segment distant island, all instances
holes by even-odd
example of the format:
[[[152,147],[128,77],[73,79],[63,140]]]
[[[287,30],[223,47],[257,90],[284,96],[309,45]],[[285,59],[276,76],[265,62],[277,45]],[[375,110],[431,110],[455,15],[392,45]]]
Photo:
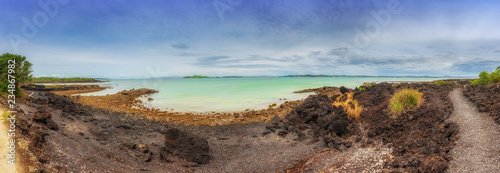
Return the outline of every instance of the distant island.
[[[101,82],[105,82],[105,81],[92,78],[78,77],[65,78],[49,77],[34,77],[33,79],[33,83],[82,83]]]
[[[220,76],[212,77],[200,75],[195,75],[191,76],[185,76],[182,78],[243,78],[243,76]]]
[[[194,75],[192,76],[186,76],[182,78],[211,78],[211,77],[199,75]]]
[[[323,75],[319,74],[321,75],[315,75],[308,74],[304,75],[292,75],[280,76],[283,77],[335,77],[332,75]]]

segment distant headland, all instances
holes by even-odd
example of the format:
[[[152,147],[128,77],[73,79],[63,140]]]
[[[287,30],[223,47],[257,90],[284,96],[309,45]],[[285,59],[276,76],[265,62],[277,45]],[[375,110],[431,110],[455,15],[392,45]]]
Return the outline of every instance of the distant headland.
[[[48,77],[34,77],[33,79],[33,83],[91,83],[102,82],[106,82],[106,80],[99,80],[94,78],[76,77],[66,78]]]
[[[211,77],[199,75],[195,75],[191,76],[185,76],[182,78],[211,78]]]
[[[218,77],[220,76],[215,77],[212,77],[200,75],[194,75],[192,76],[185,76],[182,78],[243,78],[243,76],[224,76]]]

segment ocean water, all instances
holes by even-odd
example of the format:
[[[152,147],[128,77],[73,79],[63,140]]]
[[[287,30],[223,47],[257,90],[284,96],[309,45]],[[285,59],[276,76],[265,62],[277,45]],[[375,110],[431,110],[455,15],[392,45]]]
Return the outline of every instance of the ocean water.
[[[147,97],[141,98],[148,107],[178,112],[230,112],[243,111],[247,109],[267,109],[269,105],[275,103],[279,105],[284,102],[290,100],[298,100],[306,98],[309,95],[315,93],[304,93],[298,94],[292,92],[304,89],[326,86],[343,86],[353,88],[361,85],[365,82],[380,82],[385,81],[389,82],[408,81],[428,81],[439,80],[439,78],[400,78],[378,77],[335,77],[307,78],[271,77],[254,77],[250,78],[216,78],[194,79],[172,78],[150,79],[116,79],[109,82],[101,83],[96,84],[112,88],[106,90],[92,93],[80,94],[83,95],[99,95],[114,94],[120,91],[125,90],[143,88],[148,88],[160,91]],[[148,97],[154,98],[151,102],[147,100]]]

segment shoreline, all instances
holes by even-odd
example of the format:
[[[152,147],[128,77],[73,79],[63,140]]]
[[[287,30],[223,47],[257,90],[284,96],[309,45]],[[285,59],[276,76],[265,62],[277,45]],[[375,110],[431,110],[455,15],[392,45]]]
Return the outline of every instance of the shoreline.
[[[274,79],[256,79],[258,88],[248,88],[248,82],[254,81],[254,79],[246,79],[242,81],[237,79],[232,79],[228,81],[222,80],[222,83],[216,82],[208,82],[205,87],[205,80],[166,79],[146,81],[138,79],[132,79],[111,81],[107,84],[103,84],[100,86],[108,86],[112,88],[100,92],[81,94],[87,96],[91,95],[95,96],[112,95],[124,90],[128,90],[134,88],[147,88],[161,91],[161,93],[149,96],[154,100],[147,102],[147,107],[167,111],[172,109],[176,112],[191,113],[195,114],[214,111],[219,113],[226,112],[240,112],[249,109],[257,110],[266,109],[268,105],[275,103],[280,104],[280,98],[285,98],[288,100],[295,100],[304,99],[308,96],[297,95],[292,93],[302,89],[329,86],[340,86],[340,84],[344,84],[349,88],[353,89],[366,81],[383,82],[380,80],[393,80],[414,82],[418,82],[422,80],[428,81],[438,79],[432,79],[390,78],[377,80],[368,78],[352,79],[348,78],[344,79],[329,79],[325,80],[319,79],[296,79],[276,78],[276,82]],[[228,86],[220,89],[220,85],[228,84]],[[144,83],[151,84],[151,83],[159,85],[140,85]],[[237,93],[235,94],[227,94],[225,93]]]
[[[111,111],[115,111],[132,114],[158,121],[167,122],[174,122],[178,124],[191,125],[207,125],[211,126],[243,123],[260,122],[270,122],[271,118],[277,115],[281,118],[296,106],[302,103],[304,100],[313,95],[326,95],[330,97],[334,95],[340,94],[339,87],[326,86],[295,91],[293,93],[311,93],[305,99],[285,101],[281,104],[272,103],[268,105],[267,109],[256,109],[254,110],[245,108],[245,111],[205,111],[201,112],[195,111],[177,111],[167,108],[164,110],[147,106],[145,102],[149,97],[148,95],[158,92],[150,89],[140,89],[124,90],[117,93],[99,96],[89,95],[83,96],[74,94],[82,94],[95,92],[104,90],[110,88],[97,85],[62,85],[61,88],[51,88],[44,91],[49,91],[55,94],[67,96],[72,99],[77,103]],[[434,81],[390,81],[389,83],[393,85],[402,83],[415,84],[430,84]],[[445,79],[442,81],[450,81],[460,83],[468,82],[470,79]],[[369,87],[377,82],[365,82],[361,87]],[[345,89],[358,90],[358,87]]]
[[[167,122],[173,122],[177,124],[192,125],[209,125],[209,126],[257,122],[269,122],[274,115],[282,117],[294,107],[303,102],[303,100],[287,101],[280,105],[274,104],[269,105],[267,109],[239,111],[237,112],[210,112],[198,113],[182,112],[164,111],[146,107],[139,98],[151,94],[158,92],[150,89],[139,89],[125,90],[115,94],[103,96],[73,96],[73,94],[78,94],[95,91],[94,87],[76,86],[76,90],[57,89],[53,90],[49,89],[34,89],[37,90],[49,91],[53,93],[66,96],[77,103],[111,111],[116,111],[124,113],[132,114],[158,121]],[[99,89],[103,89],[103,87],[95,86]]]

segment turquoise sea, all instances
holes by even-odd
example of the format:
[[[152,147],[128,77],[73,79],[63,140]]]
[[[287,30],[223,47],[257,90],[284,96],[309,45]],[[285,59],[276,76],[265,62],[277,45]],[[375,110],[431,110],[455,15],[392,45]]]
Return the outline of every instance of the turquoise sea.
[[[250,77],[246,78],[216,78],[194,79],[172,78],[148,79],[113,79],[109,82],[101,83],[97,84],[110,87],[112,88],[98,92],[83,94],[81,95],[100,95],[113,94],[123,90],[128,90],[134,88],[148,88],[157,90],[160,92],[149,96],[154,99],[148,102],[147,97],[141,98],[147,106],[164,110],[173,110],[177,112],[228,112],[243,111],[247,109],[267,109],[270,104],[276,103],[278,105],[288,100],[299,100],[304,98],[313,93],[307,93],[297,94],[292,92],[304,89],[326,86],[343,86],[354,88],[361,85],[365,82],[380,82],[385,81],[389,82],[408,81],[429,81],[438,80],[441,78],[402,78],[380,77],[329,77],[307,78],[281,77]]]

